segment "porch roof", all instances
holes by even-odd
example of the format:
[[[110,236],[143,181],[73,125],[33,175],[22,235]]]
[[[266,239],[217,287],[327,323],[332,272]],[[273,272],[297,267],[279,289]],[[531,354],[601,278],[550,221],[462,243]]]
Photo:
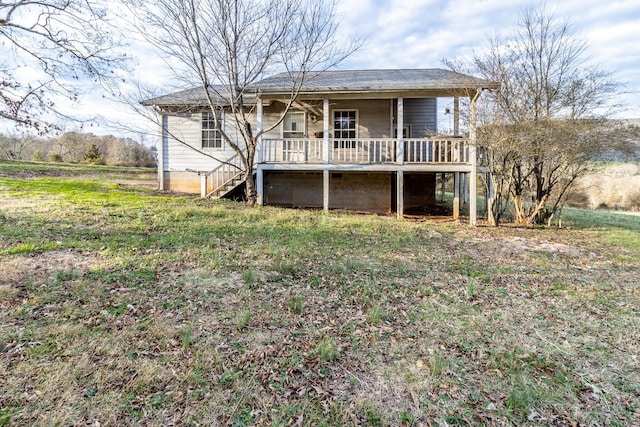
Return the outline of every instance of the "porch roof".
[[[152,98],[142,101],[142,105],[148,106],[181,107],[189,108],[206,106],[207,102],[204,91],[202,87],[195,87]],[[221,85],[212,85],[209,89],[209,94],[212,101],[217,104],[225,105],[229,104],[226,94],[226,88]],[[255,104],[255,94],[248,94],[244,97],[248,104]]]
[[[379,69],[375,70],[345,70],[310,72],[299,93],[300,98],[316,98],[320,96],[337,97],[372,97],[376,98],[413,97],[431,97],[470,96],[478,89],[495,89],[499,87],[497,83],[444,69]],[[245,100],[249,105],[255,103],[255,94],[259,94],[261,98],[285,98],[291,95],[292,81],[293,76],[288,73],[280,73],[257,82],[249,88],[251,93],[247,93]],[[148,106],[179,107],[190,108],[207,105],[202,87],[196,87],[145,100],[141,104]],[[227,105],[225,86],[215,85],[210,87],[210,94],[214,102]]]
[[[468,96],[474,93],[476,89],[498,89],[497,83],[448,70],[447,69],[389,69],[324,71],[315,73],[311,72],[300,90],[300,95],[339,94],[379,94],[392,93],[396,94],[427,93],[433,96]],[[263,95],[283,95],[290,94],[292,85],[292,76],[288,73],[281,73],[265,79],[258,83],[258,91]]]

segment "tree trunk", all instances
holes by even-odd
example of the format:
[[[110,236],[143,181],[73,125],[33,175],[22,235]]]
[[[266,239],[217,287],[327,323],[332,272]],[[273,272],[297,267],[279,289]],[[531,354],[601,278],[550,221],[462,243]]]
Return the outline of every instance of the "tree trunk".
[[[251,169],[246,172],[246,181],[245,179],[246,190],[247,206],[252,207],[256,206],[257,200],[257,192],[255,180],[252,169]]]
[[[490,225],[494,227],[498,227],[502,216],[504,212],[503,199],[503,194],[504,180],[489,172],[486,179],[487,187],[487,218]]]
[[[526,224],[527,222],[527,216],[524,210],[524,208],[522,200],[522,196],[518,194],[513,196],[513,204],[515,212],[516,220],[517,224]]]
[[[497,211],[498,209],[496,199],[494,198],[488,203],[487,210],[487,217],[489,225],[493,227],[498,227],[499,223]]]

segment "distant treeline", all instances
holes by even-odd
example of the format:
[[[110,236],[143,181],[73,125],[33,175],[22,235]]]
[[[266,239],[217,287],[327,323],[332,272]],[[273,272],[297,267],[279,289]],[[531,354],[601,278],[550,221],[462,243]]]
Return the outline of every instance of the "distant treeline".
[[[59,136],[46,138],[28,135],[23,136],[7,135],[0,134],[0,159],[7,159],[64,162],[80,162],[110,165],[152,167],[157,165],[157,151],[155,147],[149,147],[130,138],[120,138],[112,135],[98,136],[90,133],[67,132]]]

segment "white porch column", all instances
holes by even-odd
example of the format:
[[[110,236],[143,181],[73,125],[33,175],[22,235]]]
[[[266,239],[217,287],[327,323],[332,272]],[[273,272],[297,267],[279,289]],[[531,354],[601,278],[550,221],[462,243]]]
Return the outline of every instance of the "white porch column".
[[[323,169],[323,210],[326,212],[330,211],[329,210],[329,184],[330,174],[329,170],[325,169],[324,171]]]
[[[330,162],[330,146],[329,123],[329,99],[324,97],[323,102],[323,155],[323,162],[326,164]]]
[[[258,163],[263,163],[264,159],[263,154],[262,139],[262,135],[260,135],[263,129],[263,107],[261,98],[258,97],[256,107],[256,133],[259,135],[257,141],[257,148],[258,154],[257,152]]]
[[[264,186],[264,171],[259,163],[256,170],[256,184],[257,202],[256,200],[257,205],[262,206],[264,205],[264,194],[263,190]]]
[[[404,193],[404,186],[403,171],[398,169],[397,174],[397,219],[402,220],[404,216],[404,197],[403,199]]]
[[[459,98],[458,97],[454,97],[454,102],[453,106],[454,110],[453,115],[454,113],[454,126],[453,133],[454,131],[454,136],[460,136],[459,124],[460,118]]]
[[[202,174],[200,175],[201,183],[201,196],[202,198],[206,197],[207,191],[207,178],[206,174]]]
[[[454,189],[453,204],[453,219],[458,221],[460,213],[460,187],[461,183],[460,176],[461,174],[458,172],[454,172],[454,181],[453,185]]]
[[[397,131],[396,154],[396,162],[400,164],[404,163],[404,143],[403,139],[404,119],[404,107],[403,98],[401,97],[397,99],[397,116],[396,123]]]
[[[469,209],[470,225],[474,226],[477,225],[477,161],[476,146],[477,142],[476,127],[476,102],[482,92],[482,88],[478,88],[475,94],[471,99],[470,106],[469,141],[469,154],[471,162],[471,169],[469,179]]]
[[[261,207],[264,203],[264,194],[263,171],[261,167],[264,160],[262,137],[261,133],[263,129],[263,106],[261,98],[258,97],[256,107],[256,133],[258,134],[257,143],[257,153],[258,163],[256,171],[256,192],[257,198],[256,203]]]
[[[323,149],[322,153],[323,159],[323,163],[327,164],[330,163],[330,139],[329,128],[330,130],[329,122],[330,118],[329,109],[329,99],[324,97],[323,102]],[[329,185],[330,173],[328,169],[324,169],[323,172],[323,210],[328,213],[329,209],[329,192],[330,187]]]
[[[158,121],[161,124],[160,129],[159,141],[158,154],[158,178],[159,190],[163,191],[165,190],[164,173],[164,162],[165,146],[165,142],[168,142],[168,117],[164,114],[158,113],[160,116]]]

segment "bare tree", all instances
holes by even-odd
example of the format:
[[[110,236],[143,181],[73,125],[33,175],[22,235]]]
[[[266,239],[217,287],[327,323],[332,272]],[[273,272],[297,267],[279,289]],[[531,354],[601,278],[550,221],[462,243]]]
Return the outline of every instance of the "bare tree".
[[[612,110],[614,97],[621,86],[612,80],[609,72],[586,62],[587,47],[584,41],[580,40],[568,23],[547,12],[543,7],[525,10],[512,37],[508,39],[493,38],[487,51],[474,56],[471,67],[488,80],[500,82],[501,90],[488,93],[484,98],[484,106],[478,109],[483,116],[478,140],[487,153],[493,186],[503,199],[495,198],[491,211],[497,223],[504,205],[504,198],[513,202],[517,222],[529,224],[550,222],[578,177],[587,172],[590,161],[609,149],[622,148],[611,135],[618,130],[612,121],[605,120]]]
[[[17,159],[23,159],[32,146],[36,143],[35,139],[28,136],[22,136],[14,134],[4,135],[0,134],[0,158],[8,159],[12,160]]]
[[[334,22],[334,3],[309,0],[159,0],[153,3],[142,0],[129,0],[132,14],[139,18],[137,25],[146,39],[162,53],[179,78],[186,86],[199,88],[215,121],[214,126],[224,140],[240,157],[246,182],[247,201],[252,207],[256,202],[256,189],[253,176],[253,170],[258,140],[262,134],[278,126],[295,101],[304,82],[316,73],[334,66],[357,48],[357,43],[339,44],[336,39],[337,26]],[[290,76],[290,89],[282,116],[271,128],[256,132],[252,125],[256,97],[261,91],[259,83],[265,76],[284,71]],[[227,132],[218,118],[224,109],[238,133],[238,140]]]
[[[0,119],[11,121],[25,128],[34,129],[42,134],[61,128],[52,122],[62,115],[56,107],[56,99],[77,100],[81,84],[87,78],[94,84],[112,82],[115,77],[112,70],[123,65],[124,55],[114,50],[120,45],[113,35],[113,28],[107,24],[108,9],[102,0],[0,0],[0,42],[3,46],[3,54],[0,60]],[[37,77],[25,82],[19,78],[24,66],[38,70]]]

